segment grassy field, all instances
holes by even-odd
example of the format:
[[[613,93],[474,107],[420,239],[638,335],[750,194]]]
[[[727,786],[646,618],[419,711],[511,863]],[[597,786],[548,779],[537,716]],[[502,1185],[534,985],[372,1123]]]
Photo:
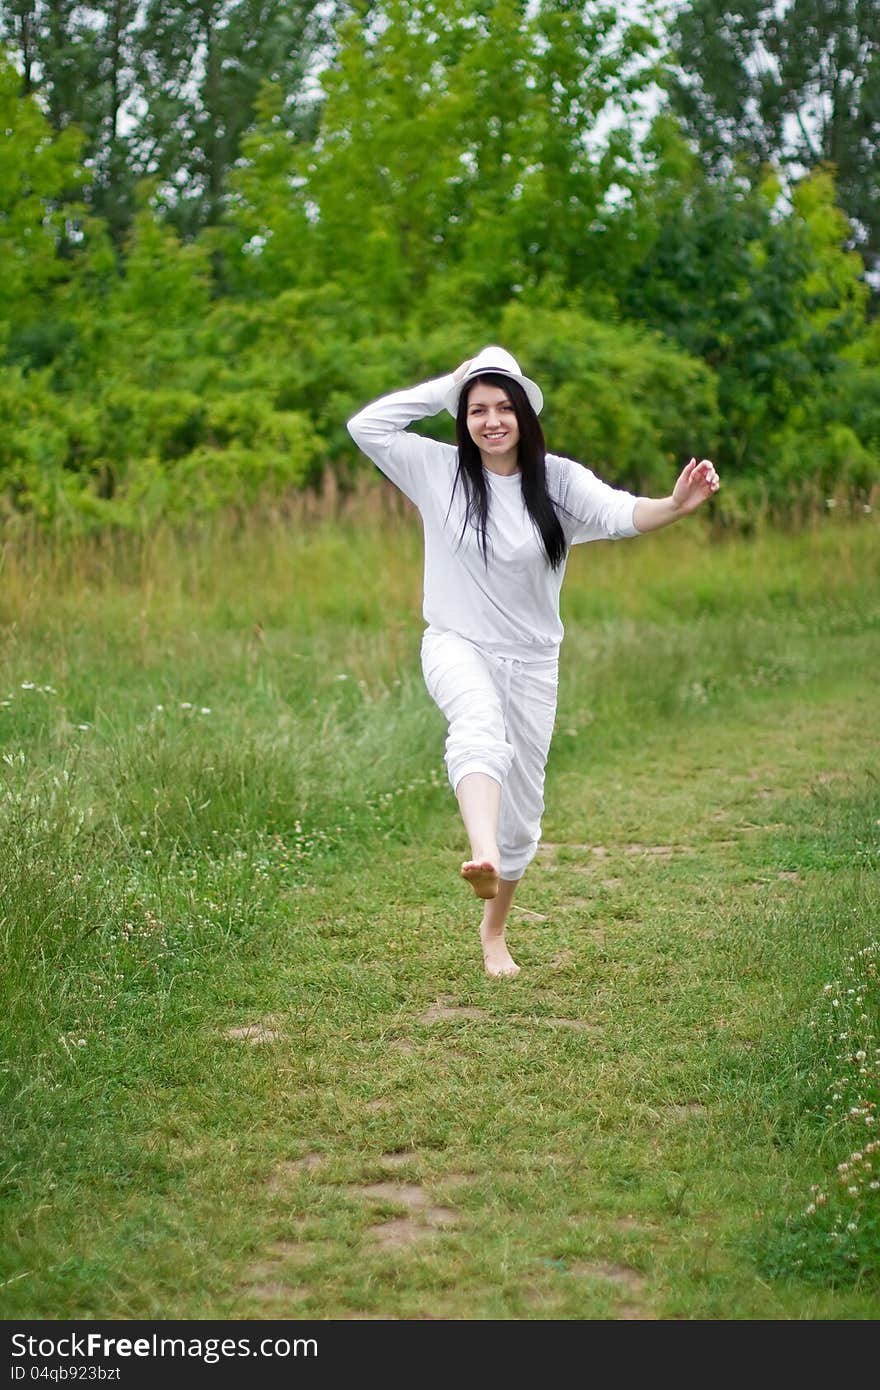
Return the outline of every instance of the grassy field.
[[[869,1318],[880,1312],[880,1153],[870,1149],[880,1092],[878,969],[880,553],[876,520],[718,543],[695,522],[637,541],[577,548],[566,579],[562,687],[541,850],[521,889],[509,936],[522,976],[493,982],[480,973],[475,900],[456,875],[465,845],[441,762],[443,727],[418,674],[420,541],[412,524],[371,519],[53,548],[45,541],[6,547],[0,572],[0,674],[4,1108],[1,1304],[3,1318]]]

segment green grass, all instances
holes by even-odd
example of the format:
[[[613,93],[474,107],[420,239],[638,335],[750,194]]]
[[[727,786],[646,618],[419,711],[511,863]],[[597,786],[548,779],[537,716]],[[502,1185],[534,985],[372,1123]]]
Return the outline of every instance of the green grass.
[[[420,538],[409,522],[260,527],[59,550],[6,548],[0,574],[0,690],[4,1080],[2,1298],[3,1317],[867,1318],[879,1311],[877,1193],[865,1188],[844,1258],[829,1258],[829,1231],[804,1216],[813,1185],[833,1185],[858,1136],[828,1089],[840,1070],[824,989],[877,934],[880,813],[877,778],[880,564],[876,524],[716,544],[695,524],[631,543],[578,548],[566,579],[562,686],[541,852],[521,888],[509,935],[523,975],[494,983],[479,972],[475,905],[456,875],[464,842],[441,762],[443,727],[418,674]],[[875,989],[862,1033],[880,1033]],[[260,1024],[260,1042],[227,1034]],[[876,1069],[859,1083],[878,1101]]]

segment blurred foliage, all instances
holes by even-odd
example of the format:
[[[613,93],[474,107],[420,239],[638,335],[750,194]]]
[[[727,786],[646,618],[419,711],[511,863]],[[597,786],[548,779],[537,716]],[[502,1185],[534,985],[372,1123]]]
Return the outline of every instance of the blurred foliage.
[[[368,399],[451,370],[488,342],[503,342],[545,388],[547,447],[586,462],[613,483],[664,494],[690,454],[712,455],[724,477],[727,516],[739,517],[736,495],[785,508],[797,493],[844,494],[868,506],[880,481],[880,340],[871,294],[830,167],[822,163],[796,180],[768,159],[753,176],[711,166],[686,123],[668,107],[636,120],[645,93],[668,77],[670,58],[659,23],[629,22],[609,8],[498,0],[477,10],[463,0],[284,6],[268,0],[214,0],[200,7],[118,2],[88,8],[0,3],[10,57],[0,64],[0,403],[6,424],[0,443],[0,492],[5,510],[29,510],[51,523],[141,526],[314,484],[330,469],[344,488],[367,466],[352,447],[344,421]],[[206,67],[198,72],[174,21],[185,8]],[[446,415],[421,427],[450,439]],[[195,83],[189,115],[180,106],[186,80]]]
[[[856,230],[858,246],[869,268],[880,265],[880,183],[876,177],[880,148],[880,11],[875,0],[792,0],[784,6],[767,5],[765,0],[690,0],[676,9],[671,38],[676,59],[667,83],[673,105],[708,170],[724,172],[735,166],[753,181],[759,181],[771,163],[797,176],[824,166],[835,172],[840,200]]]

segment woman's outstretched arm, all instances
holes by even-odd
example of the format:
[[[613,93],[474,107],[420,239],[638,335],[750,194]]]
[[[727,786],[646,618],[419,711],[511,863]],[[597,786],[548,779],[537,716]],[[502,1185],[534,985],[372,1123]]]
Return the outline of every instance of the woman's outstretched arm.
[[[634,507],[632,521],[638,531],[644,533],[662,528],[691,513],[719,489],[720,480],[712,462],[706,459],[698,461],[692,458],[682,471],[670,496],[662,499],[639,497]]]

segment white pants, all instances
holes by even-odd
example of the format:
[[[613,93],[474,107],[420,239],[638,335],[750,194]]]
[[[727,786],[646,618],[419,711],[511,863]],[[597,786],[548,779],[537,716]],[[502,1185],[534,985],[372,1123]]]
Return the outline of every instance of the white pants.
[[[558,655],[536,661],[496,656],[453,632],[426,631],[422,644],[422,668],[428,691],[449,722],[445,758],[450,782],[454,792],[465,775],[479,771],[498,781],[502,788],[499,821],[500,876],[506,880],[519,880],[535,854],[540,839],[545,767],[555,719],[558,681]]]

